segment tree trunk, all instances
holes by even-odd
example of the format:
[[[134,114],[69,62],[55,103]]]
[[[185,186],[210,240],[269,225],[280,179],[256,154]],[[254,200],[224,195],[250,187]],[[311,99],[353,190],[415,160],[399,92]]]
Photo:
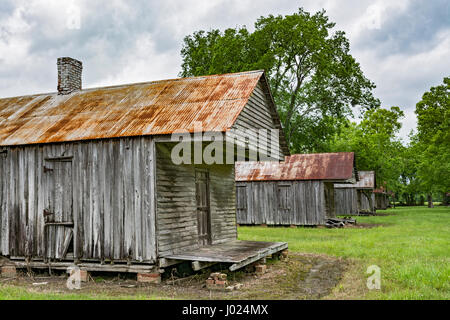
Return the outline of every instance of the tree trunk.
[[[428,194],[427,198],[428,204],[428,208],[434,208],[433,202],[432,199],[432,194],[430,194],[432,193]]]
[[[414,194],[407,194],[407,205],[410,206],[414,206],[416,205],[415,198]]]
[[[422,196],[421,194],[420,199],[419,205],[423,206],[425,201],[425,199],[423,195]]]
[[[371,193],[365,190],[362,190],[362,192],[367,199],[369,203],[369,207],[372,213],[373,212],[375,211],[374,209],[374,205],[372,200]]]

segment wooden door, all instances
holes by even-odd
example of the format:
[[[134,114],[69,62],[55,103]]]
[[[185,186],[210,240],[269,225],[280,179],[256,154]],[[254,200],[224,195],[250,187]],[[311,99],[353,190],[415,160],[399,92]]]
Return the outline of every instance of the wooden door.
[[[333,183],[324,183],[323,186],[324,190],[325,202],[325,207],[326,217],[329,218],[335,218],[336,216],[335,203],[335,196]]]
[[[243,224],[247,224],[249,223],[248,214],[248,207],[247,203],[248,201],[247,190],[247,186],[245,185],[238,185],[240,186],[236,186],[236,206],[237,222]]]
[[[46,258],[56,259],[60,260],[65,259],[68,253],[73,251],[73,246],[72,242],[73,234],[73,196],[72,173],[72,161],[70,157],[60,158],[46,159],[43,170],[44,171],[46,194],[46,206],[43,212],[45,223],[44,241],[45,241]]]
[[[196,170],[195,174],[196,192],[197,217],[198,235],[198,241],[199,245],[207,245],[211,243],[210,211],[209,190],[209,175],[207,171]]]
[[[290,184],[279,184],[277,187],[278,214],[275,220],[275,223],[284,224],[291,224],[292,216],[292,190]]]

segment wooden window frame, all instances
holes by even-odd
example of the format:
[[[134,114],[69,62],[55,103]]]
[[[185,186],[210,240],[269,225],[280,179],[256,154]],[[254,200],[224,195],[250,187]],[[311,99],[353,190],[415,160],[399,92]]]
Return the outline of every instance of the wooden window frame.
[[[277,187],[277,195],[278,209],[285,210],[290,210],[292,209],[292,205],[290,202],[292,201],[288,201],[288,197],[286,197],[286,207],[282,207],[281,205],[280,188],[287,189],[285,190],[289,193],[292,193],[292,185],[290,184],[278,184]]]

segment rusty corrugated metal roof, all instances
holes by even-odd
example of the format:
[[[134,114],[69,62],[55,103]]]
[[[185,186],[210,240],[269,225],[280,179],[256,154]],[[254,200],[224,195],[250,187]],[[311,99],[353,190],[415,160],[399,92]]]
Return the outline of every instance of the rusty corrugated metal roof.
[[[194,122],[203,122],[203,132],[226,131],[230,129],[247,102],[256,85],[263,75],[263,71],[252,71],[241,73],[167,80],[110,87],[87,89],[67,95],[58,95],[57,93],[34,95],[0,99],[0,146],[59,142],[146,135],[170,134],[177,130],[194,132]]]
[[[375,189],[374,188],[373,193],[382,194],[386,194],[386,192],[384,188],[383,187],[379,187],[381,188]]]
[[[375,176],[375,172],[373,171],[358,171],[358,175],[359,179],[355,184],[335,184],[334,188],[347,188],[366,189],[373,189],[376,187]]]
[[[355,161],[353,152],[344,152],[340,153],[298,154],[286,157],[284,162],[237,162],[235,177],[236,181],[257,181],[290,180],[319,180],[346,181],[355,178]]]

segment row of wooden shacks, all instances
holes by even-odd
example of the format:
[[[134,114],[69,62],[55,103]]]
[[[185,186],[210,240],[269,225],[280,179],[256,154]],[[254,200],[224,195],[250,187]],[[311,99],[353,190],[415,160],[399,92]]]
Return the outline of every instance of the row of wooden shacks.
[[[341,215],[373,214],[378,209],[387,209],[389,203],[386,192],[381,189],[376,189],[375,171],[356,171],[354,153],[343,153],[299,154],[288,156],[281,162],[238,162],[236,166],[236,197],[237,223],[244,225],[324,225],[328,219]]]
[[[58,92],[0,99],[0,254],[19,267],[64,269],[74,263],[88,270],[117,271],[158,274],[161,268],[188,260],[197,269],[217,262],[226,263],[234,270],[288,248],[285,242],[267,242],[237,241],[237,224],[282,224],[315,225],[324,223],[324,219],[337,213],[348,214],[358,210],[354,203],[360,203],[366,210],[373,211],[360,196],[358,184],[364,174],[356,172],[354,153],[298,155],[290,156],[267,80],[263,71],[168,80],[90,89],[81,89],[81,62],[71,58],[58,58]],[[224,136],[235,129],[279,129],[277,148],[270,153],[272,162],[242,163],[238,165],[200,162],[174,163],[172,153],[178,142],[173,140],[171,134],[184,131],[196,144],[197,133]],[[235,134],[233,142],[249,151],[257,148],[248,143],[248,138]],[[348,210],[334,199],[349,199]],[[375,187],[374,180],[367,188],[371,190]],[[201,152],[208,147],[200,142]],[[334,187],[342,183],[343,188]]]

